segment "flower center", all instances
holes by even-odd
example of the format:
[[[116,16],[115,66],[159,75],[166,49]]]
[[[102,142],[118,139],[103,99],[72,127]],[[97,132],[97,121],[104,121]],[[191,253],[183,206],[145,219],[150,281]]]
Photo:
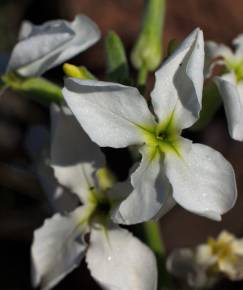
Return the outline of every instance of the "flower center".
[[[147,144],[149,153],[151,155],[151,159],[153,159],[159,152],[159,154],[170,153],[177,154],[180,158],[181,156],[179,148],[180,138],[180,130],[177,129],[174,125],[173,118],[173,114],[171,114],[170,118],[152,128],[147,128],[143,126],[142,128],[142,132],[145,138],[145,143]]]
[[[113,204],[112,200],[108,197],[104,191],[98,190],[95,188],[90,188],[90,198],[89,202],[91,206],[92,210],[90,214],[89,220],[90,222],[94,222],[105,225],[109,219],[111,208],[112,210]]]
[[[235,263],[237,259],[236,255],[234,255],[232,248],[231,242],[222,240],[218,240],[210,239],[208,240],[208,244],[211,248],[212,254],[218,257],[218,263],[225,261],[228,261],[232,263]]]
[[[243,81],[243,59],[233,60],[229,59],[231,60],[225,60],[225,64],[228,70],[232,71],[233,70],[236,76],[236,81],[238,82]]]
[[[99,199],[96,206],[96,212],[98,215],[102,215],[104,216],[109,215],[110,211],[112,207],[111,201],[107,198],[101,198],[103,199]]]
[[[160,132],[156,137],[159,141],[159,142],[163,141],[161,142],[168,140],[169,140],[170,135],[169,134],[169,133],[165,131],[166,132]]]

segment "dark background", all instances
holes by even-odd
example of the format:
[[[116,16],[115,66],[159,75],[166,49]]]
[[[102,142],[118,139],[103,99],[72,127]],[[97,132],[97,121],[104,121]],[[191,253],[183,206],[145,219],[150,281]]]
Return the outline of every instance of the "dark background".
[[[0,97],[0,289],[31,289],[30,282],[30,246],[34,229],[41,225],[48,213],[45,197],[34,174],[30,169],[32,164],[24,147],[24,139],[26,131],[30,126],[38,124],[48,124],[48,109],[12,92],[8,91]],[[22,20],[27,19],[37,24],[56,18],[64,18],[72,21],[75,14],[84,13],[91,17],[101,29],[103,36],[111,29],[116,31],[122,38],[129,53],[139,30],[140,20],[142,14],[143,0],[135,0],[28,0],[0,0],[0,71],[3,72],[8,55],[16,40],[17,33]],[[233,210],[224,216],[221,223],[214,222],[191,214],[178,206],[174,209],[161,220],[161,230],[168,252],[177,247],[192,246],[204,241],[209,236],[215,236],[221,229],[226,229],[243,238],[243,160],[242,156],[243,144],[229,139],[223,111],[221,108],[213,120],[202,133],[189,134],[192,139],[209,145],[223,153],[226,158],[232,163],[236,173],[239,195],[237,203]],[[167,6],[167,11],[164,38],[165,48],[171,38],[181,40],[197,26],[202,28],[206,39],[211,39],[229,44],[233,38],[243,31],[243,0],[169,0]],[[86,66],[102,79],[104,73],[104,62],[103,41],[69,62]],[[80,269],[76,270],[55,289],[99,289],[89,277],[84,262]],[[60,81],[64,77],[60,68],[56,68],[45,74],[48,78]],[[217,289],[243,289],[243,284],[224,281]],[[118,157],[111,152],[110,159]],[[122,166],[127,165],[126,160]],[[124,158],[119,161],[123,162]]]

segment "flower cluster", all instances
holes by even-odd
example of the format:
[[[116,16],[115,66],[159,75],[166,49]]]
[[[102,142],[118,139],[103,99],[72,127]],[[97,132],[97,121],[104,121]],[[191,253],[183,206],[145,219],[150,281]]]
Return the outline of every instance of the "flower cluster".
[[[119,226],[121,224],[130,225],[158,219],[166,213],[177,203],[190,212],[218,221],[234,206],[237,196],[236,182],[233,168],[221,153],[205,145],[196,143],[183,137],[183,131],[198,121],[202,107],[202,96],[205,71],[208,76],[216,64],[225,65],[222,76],[215,77],[215,81],[223,98],[231,136],[238,140],[243,140],[243,109],[242,105],[243,85],[243,37],[238,37],[234,42],[237,47],[235,55],[226,47],[209,42],[204,45],[203,32],[197,28],[165,59],[155,73],[155,84],[148,102],[137,88],[114,82],[99,81],[86,70],[68,64],[64,66],[65,73],[71,77],[66,78],[59,105],[51,104],[51,130],[46,135],[45,150],[39,148],[40,155],[36,158],[38,177],[55,211],[54,215],[46,220],[42,226],[35,231],[32,247],[33,285],[47,290],[53,287],[79,264],[84,257],[93,278],[105,289],[157,290],[157,267],[154,253],[129,231]],[[22,26],[18,42],[12,52],[4,80],[14,89],[16,79],[22,82],[22,78],[38,77],[50,69],[66,61],[94,44],[100,37],[100,33],[96,25],[87,16],[79,15],[71,22],[61,20],[48,22],[37,27],[26,21]],[[231,235],[225,232],[216,240],[210,239],[207,244],[197,247],[195,251],[184,249],[173,254],[168,261],[168,269],[179,276],[186,276],[190,285],[196,285],[200,287],[211,284],[215,277],[212,273],[224,273],[232,279],[242,278],[242,241],[238,241]],[[141,154],[141,161],[136,164],[127,180],[121,182],[115,179],[108,168],[103,154],[99,147],[124,148],[132,146]],[[144,63],[148,65],[147,54],[142,52],[146,37],[135,50],[133,57],[144,70]],[[152,71],[160,59],[160,52],[155,60],[147,70]],[[156,51],[160,50],[160,39],[156,38]],[[206,66],[203,65],[206,46]],[[122,54],[121,61],[126,57]]]

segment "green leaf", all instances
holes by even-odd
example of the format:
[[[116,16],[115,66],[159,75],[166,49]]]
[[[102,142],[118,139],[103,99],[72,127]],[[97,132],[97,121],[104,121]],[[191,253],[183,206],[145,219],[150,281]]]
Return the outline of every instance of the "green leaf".
[[[107,35],[105,39],[105,45],[106,61],[107,73],[109,80],[116,82],[118,82],[124,84],[128,84],[130,83],[129,78],[129,69],[126,55],[125,51],[124,46],[120,38],[115,32],[111,31],[107,34]]]

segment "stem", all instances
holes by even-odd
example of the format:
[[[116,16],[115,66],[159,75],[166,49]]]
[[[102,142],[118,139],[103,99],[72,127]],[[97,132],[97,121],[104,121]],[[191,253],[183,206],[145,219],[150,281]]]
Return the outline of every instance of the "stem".
[[[158,222],[154,222],[150,221],[143,224],[142,225],[143,236],[144,240],[146,243],[151,249],[155,254],[157,260],[158,272],[158,290],[171,290],[171,281],[169,273],[166,271],[165,264],[165,250],[163,242],[161,236],[160,227]]]
[[[59,104],[63,101],[63,97],[61,91],[61,87],[46,79],[41,77],[24,77],[20,75],[15,72],[9,72],[2,76],[1,79],[5,85],[13,90],[23,94],[27,96],[40,103],[49,105],[50,103],[54,102]]]
[[[147,66],[142,66],[138,73],[137,85],[139,90],[142,93],[140,94],[144,94],[146,89],[146,84],[148,75],[148,71],[146,67]]]

